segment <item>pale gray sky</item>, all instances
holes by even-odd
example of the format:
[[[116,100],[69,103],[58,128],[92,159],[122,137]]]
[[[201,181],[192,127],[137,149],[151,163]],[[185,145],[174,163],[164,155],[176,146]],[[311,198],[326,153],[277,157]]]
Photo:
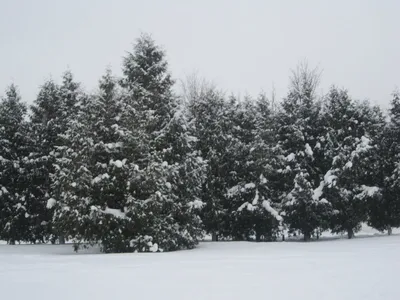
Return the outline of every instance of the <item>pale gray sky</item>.
[[[58,80],[62,72],[69,68],[88,90],[93,89],[108,64],[116,73],[120,73],[121,58],[141,31],[151,33],[157,42],[167,50],[171,70],[175,78],[181,78],[194,71],[214,82],[222,89],[230,92],[255,95],[262,89],[269,93],[274,83],[279,97],[283,97],[287,88],[290,71],[301,60],[307,59],[311,66],[320,65],[323,70],[321,90],[325,91],[333,84],[347,88],[352,96],[359,99],[369,98],[373,102],[386,106],[395,87],[400,84],[400,29],[399,22],[400,0],[294,0],[290,1],[246,0],[157,0],[0,0],[0,85],[1,93],[9,83],[14,82],[19,86],[25,101],[30,102],[35,98],[39,86],[50,76]]]

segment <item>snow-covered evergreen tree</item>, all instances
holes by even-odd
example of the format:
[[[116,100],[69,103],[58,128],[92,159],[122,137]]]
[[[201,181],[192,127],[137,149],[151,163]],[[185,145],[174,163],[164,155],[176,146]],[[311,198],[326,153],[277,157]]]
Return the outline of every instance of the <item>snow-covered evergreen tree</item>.
[[[400,176],[399,158],[400,144],[400,94],[395,91],[389,112],[390,119],[384,128],[378,127],[380,131],[374,133],[373,138],[376,139],[377,148],[375,152],[374,163],[368,165],[368,168],[374,176],[371,179],[373,185],[380,187],[380,192],[370,199],[369,203],[368,222],[370,226],[382,231],[387,230],[390,235],[393,229],[391,228],[400,226],[400,197],[398,196],[400,191]]]
[[[229,110],[232,124],[231,133],[231,142],[227,148],[229,163],[229,174],[227,181],[230,186],[228,190],[228,198],[226,204],[226,208],[229,213],[229,227],[231,236],[236,239],[250,239],[253,235],[257,241],[264,240],[272,240],[276,238],[282,218],[279,214],[277,208],[277,202],[274,198],[273,184],[268,180],[274,171],[274,154],[271,148],[272,127],[268,126],[271,121],[271,109],[264,96],[255,104],[250,98],[238,103],[231,101]]]
[[[366,174],[368,167],[371,162],[372,154],[375,148],[374,142],[371,136],[374,127],[380,126],[380,119],[367,119],[368,112],[371,108],[367,104],[357,103],[350,99],[346,91],[332,88],[326,99],[325,106],[324,117],[326,129],[326,140],[325,155],[331,159],[331,167],[324,177],[324,197],[332,204],[333,212],[330,227],[334,233],[347,232],[349,238],[352,238],[356,232],[361,228],[361,223],[367,220],[367,202],[369,198],[374,196],[380,189],[375,186],[369,186]]]
[[[54,151],[56,146],[60,145],[60,138],[58,135],[62,133],[61,127],[62,117],[62,110],[63,112],[59,87],[53,80],[47,80],[41,87],[36,99],[31,107],[30,125],[34,148],[31,154],[31,161],[34,165],[35,171],[32,178],[35,182],[34,187],[36,191],[36,200],[40,205],[42,212],[42,222],[45,227],[46,235],[52,239],[50,240],[54,243],[56,239],[56,232],[53,230],[51,222],[53,211],[47,208],[47,202],[50,197],[51,191],[51,179],[54,174],[54,166],[55,160]]]
[[[88,97],[81,94],[76,95],[76,102],[74,106],[80,108],[75,117],[68,120],[68,128],[66,132],[60,135],[62,142],[58,148],[58,157],[56,163],[56,172],[53,185],[59,196],[51,199],[48,204],[55,209],[55,223],[60,232],[64,232],[78,246],[83,241],[93,244],[101,242],[104,252],[120,252],[130,247],[127,238],[127,221],[124,216],[124,208],[128,200],[128,186],[130,171],[127,159],[129,153],[134,146],[132,133],[125,127],[125,123],[132,118],[132,110],[123,103],[115,81],[109,70],[100,81],[98,93],[92,97]]]
[[[141,224],[130,243],[132,248],[141,251],[167,251],[193,247],[197,243],[200,232],[200,224],[196,209],[202,206],[197,193],[202,183],[201,175],[204,164],[191,146],[194,140],[188,132],[187,126],[177,98],[173,94],[172,89],[173,81],[169,73],[164,51],[157,46],[150,36],[142,35],[137,41],[133,51],[124,60],[122,85],[125,89],[128,101],[134,110],[135,118],[132,125],[139,139],[137,151],[132,155],[135,159],[134,172],[131,184],[131,202],[128,208],[128,216],[139,219]]]
[[[11,84],[6,91],[6,96],[0,101],[0,203],[0,238],[13,244],[17,241],[35,241],[32,235],[31,227],[32,223],[30,208],[34,208],[34,203],[35,199],[25,192],[30,183],[23,164],[29,155],[29,147],[27,142],[28,128],[25,120],[27,111],[26,105],[22,102],[16,86]]]
[[[229,116],[229,104],[225,100],[221,93],[211,87],[206,87],[199,90],[195,85],[191,87],[190,97],[187,101],[190,122],[195,127],[197,140],[196,145],[196,150],[200,152],[203,158],[207,163],[206,179],[203,184],[201,198],[205,205],[201,213],[201,217],[205,226],[206,231],[212,235],[212,239],[216,240],[220,237],[229,235],[230,231],[229,226],[229,213],[226,208],[227,194],[227,190],[231,187],[227,182],[228,175],[230,167],[229,165],[231,158],[228,154],[227,148],[232,142],[232,137],[229,133],[231,129],[231,120]]]
[[[62,77],[62,83],[59,87],[59,104],[57,107],[57,117],[53,120],[54,126],[57,132],[57,139],[50,154],[54,163],[55,168],[54,173],[50,173],[51,184],[49,201],[51,203],[62,198],[64,191],[61,184],[61,178],[64,174],[62,173],[63,167],[67,164],[68,160],[66,156],[66,152],[69,146],[69,142],[66,136],[67,132],[73,127],[75,122],[79,122],[78,114],[82,108],[85,98],[84,94],[80,87],[79,83],[75,81],[71,71],[66,71]],[[65,243],[65,236],[60,227],[56,225],[54,229],[58,236],[59,243]],[[53,205],[48,205],[49,210]]]
[[[298,231],[302,233],[305,241],[309,240],[311,236],[319,234],[319,230],[324,229],[330,213],[330,206],[328,200],[319,197],[322,192],[322,188],[313,189],[310,182],[308,180],[309,177],[307,173],[299,172],[294,179],[295,185],[289,196],[289,201],[285,203],[285,207],[290,207],[290,209],[286,209],[285,219],[288,224],[290,230],[294,231]]]
[[[278,170],[283,175],[280,188],[283,193],[283,211],[286,216],[285,222],[291,231],[300,230],[304,235],[304,239],[308,239],[314,233],[326,227],[326,217],[321,216],[321,212],[329,212],[329,203],[321,197],[320,189],[323,173],[324,160],[320,142],[324,133],[320,124],[320,105],[316,96],[316,88],[319,80],[317,70],[309,70],[307,65],[301,65],[293,74],[288,95],[283,101],[281,110],[278,114],[277,124],[278,128],[278,146],[280,153],[282,168]],[[297,194],[299,198],[294,197],[293,193]]]

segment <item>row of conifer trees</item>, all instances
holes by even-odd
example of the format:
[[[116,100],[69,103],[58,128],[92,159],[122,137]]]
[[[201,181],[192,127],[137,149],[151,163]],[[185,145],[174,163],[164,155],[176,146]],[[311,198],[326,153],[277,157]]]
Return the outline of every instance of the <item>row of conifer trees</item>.
[[[400,226],[400,167],[399,163],[400,131],[400,94],[394,93],[388,115],[376,106],[351,99],[347,91],[332,87],[326,96],[316,94],[320,74],[303,64],[293,72],[286,97],[281,101],[261,95],[256,98],[227,96],[210,84],[193,76],[184,82],[179,93],[174,92],[174,81],[169,73],[164,51],[147,35],[142,35],[136,42],[132,52],[123,58],[122,76],[116,77],[108,69],[100,80],[96,92],[87,94],[69,71],[63,74],[61,85],[52,80],[44,83],[30,108],[22,101],[15,85],[9,86],[0,104],[0,238],[10,243],[21,242],[73,241],[77,247],[83,244],[100,244],[104,252],[153,251],[169,251],[194,247],[206,232],[215,239],[270,241],[292,234],[299,234],[307,240],[329,230],[335,233],[346,232],[351,239],[364,222],[381,231]]]

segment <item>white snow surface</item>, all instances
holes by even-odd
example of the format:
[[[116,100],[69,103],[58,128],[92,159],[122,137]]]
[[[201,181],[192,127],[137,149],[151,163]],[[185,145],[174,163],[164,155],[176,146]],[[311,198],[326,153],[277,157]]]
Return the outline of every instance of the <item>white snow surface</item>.
[[[324,181],[321,181],[319,186],[313,191],[312,199],[315,201],[321,200],[320,199],[321,195],[322,197],[323,191],[323,190],[325,183]]]
[[[25,300],[82,300],[94,299],[99,300],[120,299],[205,300],[267,299],[280,300],[305,299],[310,300],[396,300],[400,299],[397,276],[400,269],[400,236],[391,236],[356,238],[352,240],[341,239],[310,242],[284,242],[266,243],[244,242],[203,242],[194,250],[168,253],[140,254],[113,254],[101,255],[96,247],[75,254],[71,245],[0,245],[0,283],[2,299]]]
[[[244,188],[247,189],[253,189],[257,186],[255,184],[251,182],[252,183],[248,183],[244,185]]]
[[[53,198],[49,198],[51,199],[48,199],[46,206],[49,210],[50,209],[56,204],[56,200]]]
[[[348,169],[352,168],[353,164],[351,161],[349,161],[344,165],[346,166],[343,168]]]
[[[363,191],[363,193],[367,195],[368,196],[372,197],[373,196],[380,191],[380,188],[375,186],[370,186],[362,185],[361,187]]]
[[[294,153],[290,153],[286,158],[287,161],[293,161],[295,158],[296,157]]]
[[[331,173],[334,173],[332,172],[334,171],[330,170],[324,175],[324,182],[328,187],[332,187],[334,183],[334,182],[337,178],[337,176]]]
[[[308,156],[312,157],[313,156],[313,152],[309,144],[307,143],[306,142],[305,148],[305,152]]]

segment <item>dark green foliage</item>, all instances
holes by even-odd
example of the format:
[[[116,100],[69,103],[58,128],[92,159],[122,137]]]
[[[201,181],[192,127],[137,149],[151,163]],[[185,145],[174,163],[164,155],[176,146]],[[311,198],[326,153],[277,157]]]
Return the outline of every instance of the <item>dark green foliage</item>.
[[[0,177],[0,238],[6,240],[10,243],[14,243],[17,241],[22,241],[35,243],[44,241],[47,236],[46,228],[48,216],[43,202],[40,201],[41,192],[37,179],[37,174],[41,172],[40,167],[35,157],[35,142],[32,138],[32,132],[28,124],[25,119],[27,111],[25,104],[22,103],[16,87],[12,85],[6,90],[6,97],[1,100],[0,107],[0,162],[1,166]]]
[[[228,97],[210,85],[192,78],[187,82],[182,97],[177,96],[164,52],[149,35],[143,34],[136,41],[132,50],[123,58],[122,77],[117,79],[108,69],[99,82],[98,90],[89,95],[85,93],[70,71],[63,73],[61,85],[49,80],[42,85],[29,114],[14,85],[10,85],[0,103],[0,238],[12,244],[19,241],[35,243],[68,239],[74,243],[74,250],[96,244],[105,252],[159,252],[194,248],[204,233],[212,234],[213,239],[272,241],[289,234],[301,234],[306,241],[329,229],[334,233],[346,232],[351,239],[365,222],[382,232],[400,226],[400,94],[394,93],[388,121],[379,108],[367,102],[358,102],[351,99],[347,92],[333,87],[325,97],[319,98],[316,92],[320,75],[303,64],[292,74],[288,93],[278,107],[274,100],[261,95],[257,99]]]
[[[380,192],[370,199],[368,208],[369,210],[368,214],[369,218],[368,221],[369,225],[381,231],[388,230],[388,233],[391,233],[392,227],[400,227],[400,192],[399,169],[400,133],[400,96],[398,92],[394,92],[390,110],[390,120],[386,126],[380,131],[374,133],[374,137],[376,141],[377,148],[374,154],[374,159],[373,163],[368,165],[369,173],[373,176],[369,176],[371,181],[374,181],[380,188]]]

